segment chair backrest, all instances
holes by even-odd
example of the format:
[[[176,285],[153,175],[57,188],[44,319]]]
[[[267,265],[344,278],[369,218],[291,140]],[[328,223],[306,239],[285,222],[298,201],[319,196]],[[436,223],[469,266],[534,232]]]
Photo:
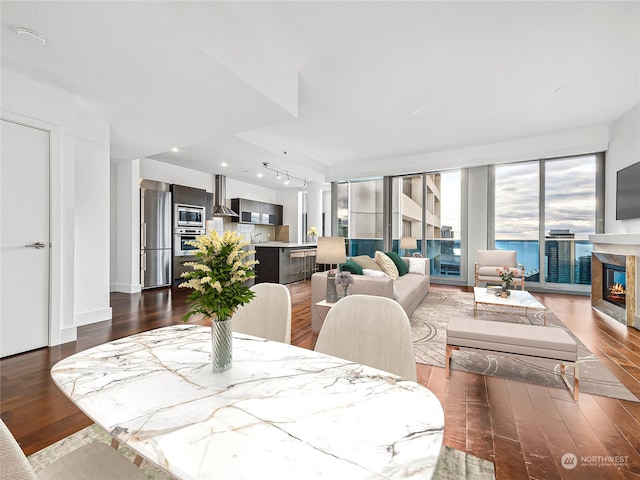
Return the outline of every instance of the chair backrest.
[[[16,480],[38,480],[34,471],[19,445],[3,421],[0,419],[0,478]]]
[[[412,381],[416,380],[416,363],[410,323],[406,313],[396,301],[385,297],[365,295],[352,295],[339,300],[328,312],[321,329],[316,344],[315,351],[356,362],[401,376]]]
[[[501,266],[513,267],[517,267],[516,250],[477,250],[477,261],[480,266],[488,266],[503,267]]]
[[[284,285],[272,283],[260,283],[250,287],[256,294],[253,300],[238,308],[232,319],[232,327],[234,331],[289,344],[291,343],[291,298],[288,288]]]

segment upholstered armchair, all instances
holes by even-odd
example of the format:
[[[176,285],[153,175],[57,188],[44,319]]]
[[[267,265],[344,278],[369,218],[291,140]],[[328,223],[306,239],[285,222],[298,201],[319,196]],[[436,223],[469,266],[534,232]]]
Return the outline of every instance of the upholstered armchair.
[[[513,271],[515,275],[512,281],[514,286],[519,286],[523,291],[525,282],[524,273],[524,265],[517,263],[515,250],[478,250],[475,265],[475,286],[477,287],[479,283],[496,284],[501,284],[502,282],[498,273],[498,269],[502,269],[503,267],[507,267]]]

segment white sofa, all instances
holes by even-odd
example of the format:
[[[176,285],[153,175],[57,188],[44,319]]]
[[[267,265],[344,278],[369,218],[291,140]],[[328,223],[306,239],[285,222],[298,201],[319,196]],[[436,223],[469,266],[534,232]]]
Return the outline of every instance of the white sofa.
[[[388,277],[377,277],[361,275],[353,275],[354,283],[349,286],[349,293],[379,296],[395,299],[402,307],[409,317],[428,293],[430,288],[429,259],[425,259],[425,274],[409,273],[400,277],[395,281]],[[326,299],[327,272],[317,272],[312,275],[311,307],[312,319],[312,329],[313,333],[319,333],[326,312],[316,307],[316,303]],[[402,257],[405,263],[409,264],[409,258]]]

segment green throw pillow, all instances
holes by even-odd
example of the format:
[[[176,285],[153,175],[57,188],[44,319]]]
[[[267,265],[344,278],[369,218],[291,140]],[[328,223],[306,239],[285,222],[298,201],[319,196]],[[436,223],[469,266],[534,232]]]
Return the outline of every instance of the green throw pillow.
[[[343,271],[348,271],[353,274],[362,275],[363,275],[363,268],[352,260],[347,260],[345,263],[341,264],[340,270]]]
[[[393,252],[384,252],[395,264],[398,271],[399,276],[406,275],[409,271],[409,267],[404,261],[397,253]]]

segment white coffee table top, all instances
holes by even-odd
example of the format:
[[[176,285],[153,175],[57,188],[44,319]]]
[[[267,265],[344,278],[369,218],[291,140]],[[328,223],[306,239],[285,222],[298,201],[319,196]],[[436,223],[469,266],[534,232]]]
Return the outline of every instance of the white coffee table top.
[[[515,307],[519,307],[546,310],[546,307],[532,296],[529,292],[520,290],[510,290],[510,295],[504,298],[492,291],[488,291],[487,288],[481,287],[474,287],[474,303]]]

